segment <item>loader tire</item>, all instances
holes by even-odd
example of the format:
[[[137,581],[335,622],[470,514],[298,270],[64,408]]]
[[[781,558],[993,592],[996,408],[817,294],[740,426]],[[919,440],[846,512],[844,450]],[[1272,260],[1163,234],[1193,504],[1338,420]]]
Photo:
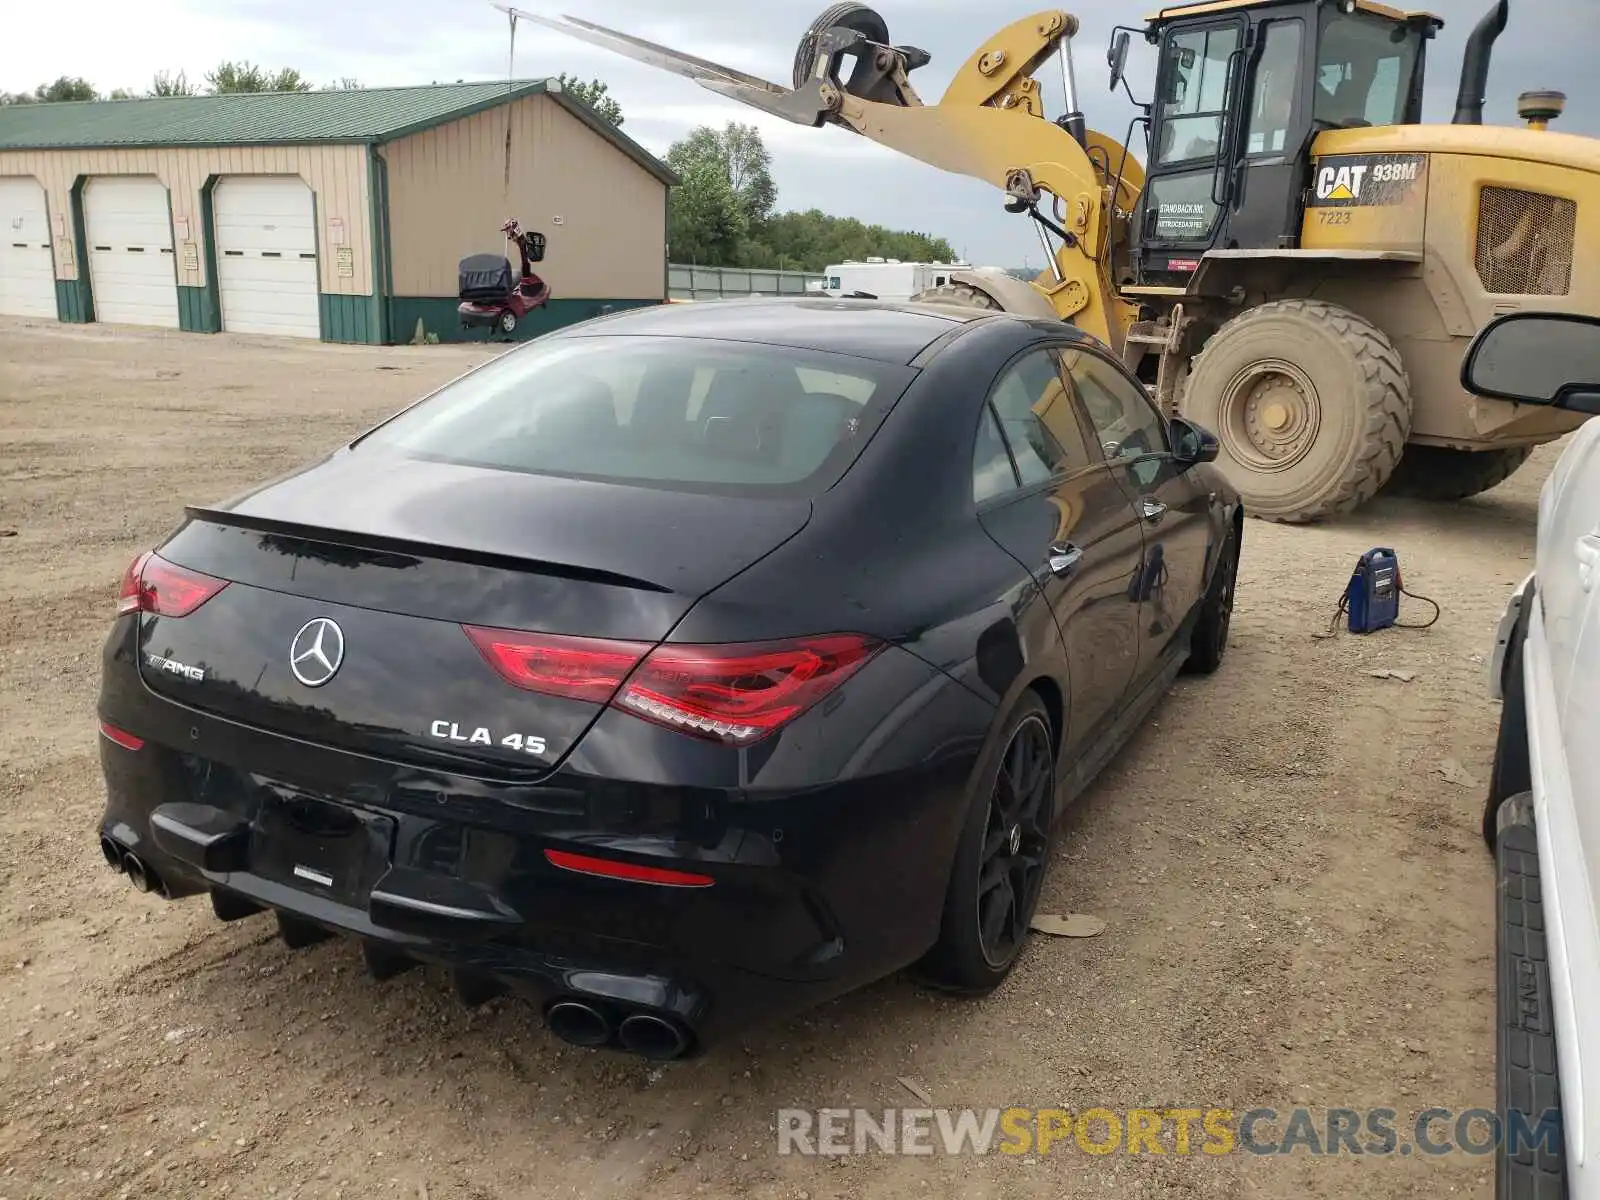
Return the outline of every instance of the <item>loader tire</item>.
[[[797,48],[793,66],[793,86],[797,91],[810,79],[815,66],[818,37],[828,29],[841,26],[856,31],[872,41],[882,44],[889,44],[889,33],[884,18],[867,5],[853,2],[843,2],[832,5],[816,18],[803,36]]]
[[[930,303],[998,311],[1002,310],[1002,305],[987,293],[969,284],[953,283],[923,290],[910,298],[910,303]]]
[[[1446,502],[1462,500],[1490,490],[1507,480],[1523,466],[1532,454],[1534,447],[1518,447],[1476,452],[1429,446],[1410,445],[1385,490],[1388,494],[1427,501]]]
[[[1352,510],[1369,501],[1391,477],[1403,454],[1412,421],[1409,379],[1400,355],[1388,337],[1371,322],[1337,305],[1309,299],[1266,303],[1233,319],[1212,336],[1195,362],[1182,402],[1182,413],[1217,434],[1221,446],[1216,466],[1241,494],[1247,514],[1277,523],[1304,523]]]

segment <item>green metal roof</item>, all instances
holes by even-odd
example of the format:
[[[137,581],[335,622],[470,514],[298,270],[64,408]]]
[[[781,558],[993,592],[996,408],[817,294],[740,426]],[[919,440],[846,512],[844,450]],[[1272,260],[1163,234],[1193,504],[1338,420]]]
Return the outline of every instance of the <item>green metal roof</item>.
[[[0,150],[221,145],[302,144],[320,142],[380,143],[395,140],[529,95],[546,94],[664,183],[677,184],[677,176],[663,163],[576,98],[565,94],[555,80],[499,80],[403,87],[72,102],[0,105]]]

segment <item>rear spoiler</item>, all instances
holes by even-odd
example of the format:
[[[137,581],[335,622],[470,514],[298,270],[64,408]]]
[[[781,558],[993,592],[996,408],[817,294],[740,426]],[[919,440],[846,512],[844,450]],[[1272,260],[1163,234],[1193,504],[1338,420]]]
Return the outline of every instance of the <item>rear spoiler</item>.
[[[185,505],[183,512],[192,521],[250,530],[272,536],[336,548],[364,561],[375,562],[387,556],[398,560],[435,559],[524,573],[559,577],[643,591],[667,594],[673,590],[653,581],[613,572],[565,563],[531,559],[467,548],[296,523],[203,506]]]

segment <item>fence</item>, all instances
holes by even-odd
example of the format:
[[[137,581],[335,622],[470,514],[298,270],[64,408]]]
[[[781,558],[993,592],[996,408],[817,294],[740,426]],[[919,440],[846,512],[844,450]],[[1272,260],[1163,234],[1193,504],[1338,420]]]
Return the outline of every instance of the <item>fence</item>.
[[[682,264],[668,264],[668,294],[671,299],[702,300],[744,297],[754,295],[796,295],[805,293],[808,283],[824,281],[825,277],[822,273],[697,266]]]

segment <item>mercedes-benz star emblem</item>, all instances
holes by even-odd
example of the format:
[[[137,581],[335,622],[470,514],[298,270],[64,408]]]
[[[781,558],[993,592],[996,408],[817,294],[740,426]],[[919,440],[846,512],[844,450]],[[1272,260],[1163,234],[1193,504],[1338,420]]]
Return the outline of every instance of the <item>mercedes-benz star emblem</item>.
[[[320,617],[307,622],[297,633],[290,646],[290,668],[297,680],[307,687],[319,687],[329,682],[340,669],[344,652],[344,636],[339,625],[330,618]]]

